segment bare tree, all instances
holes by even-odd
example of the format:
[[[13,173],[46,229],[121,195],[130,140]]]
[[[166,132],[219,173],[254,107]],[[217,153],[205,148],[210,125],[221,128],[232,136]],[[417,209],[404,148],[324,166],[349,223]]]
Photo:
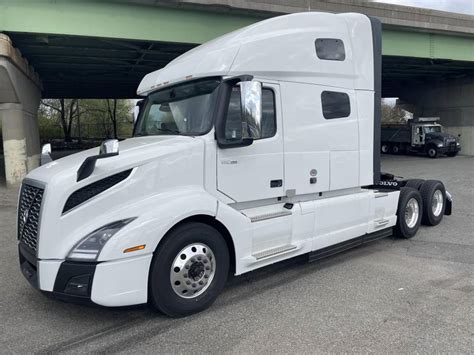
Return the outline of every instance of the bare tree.
[[[107,108],[108,116],[112,123],[113,129],[113,136],[116,140],[118,138],[117,123],[117,99],[113,99],[111,100],[107,99],[106,102],[107,104]],[[112,101],[112,105],[111,103],[110,101]]]
[[[42,99],[42,104],[56,113],[59,119],[64,135],[64,139],[67,143],[72,141],[72,125],[75,119],[79,119],[80,113],[79,99]]]

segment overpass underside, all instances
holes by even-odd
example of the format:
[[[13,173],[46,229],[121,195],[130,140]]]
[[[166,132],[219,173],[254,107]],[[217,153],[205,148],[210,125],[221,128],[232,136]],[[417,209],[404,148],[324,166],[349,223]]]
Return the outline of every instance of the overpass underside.
[[[137,3],[124,1],[112,3],[90,2],[32,2],[27,6],[21,2],[12,2],[9,7],[0,8],[0,30],[11,39],[11,49],[0,51],[0,114],[2,118],[3,140],[7,180],[8,184],[17,184],[26,172],[38,165],[39,143],[36,113],[40,97],[47,98],[133,98],[139,82],[146,73],[160,68],[176,57],[199,44],[222,34],[276,14],[270,7],[263,11],[256,2],[254,13],[225,11],[220,8],[209,11],[186,7],[182,9],[152,5],[145,0]],[[398,97],[418,116],[439,116],[449,132],[461,135],[464,154],[474,155],[474,90],[472,81],[474,77],[474,31],[472,18],[438,24],[431,32],[430,24],[421,23],[422,30],[402,28],[393,20],[381,18],[384,23],[383,38],[383,65],[382,76],[384,97]],[[341,5],[339,0],[320,2],[325,6],[335,3]],[[373,14],[361,7],[353,10]],[[289,7],[282,12],[293,12]],[[178,2],[194,3],[187,0]]]

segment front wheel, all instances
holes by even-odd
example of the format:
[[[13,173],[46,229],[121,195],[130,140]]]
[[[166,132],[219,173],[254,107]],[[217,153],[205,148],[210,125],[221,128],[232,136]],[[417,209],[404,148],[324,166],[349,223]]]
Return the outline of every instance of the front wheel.
[[[436,146],[432,146],[428,147],[427,153],[428,157],[433,158],[433,159],[437,157],[438,155],[438,151]]]
[[[163,243],[159,245],[151,265],[149,281],[150,301],[153,306],[162,312],[172,317],[180,317],[199,312],[209,307],[215,300],[225,285],[229,270],[229,253],[226,242],[218,231],[207,224],[191,222],[179,226],[170,232]]]
[[[381,152],[384,154],[390,153],[389,152],[389,145],[387,144],[382,144],[381,148]]]
[[[403,187],[400,191],[399,201],[397,211],[397,221],[395,229],[395,234],[399,237],[408,239],[413,237],[418,230],[421,223],[423,207],[423,203],[421,195],[419,191],[411,187]]]

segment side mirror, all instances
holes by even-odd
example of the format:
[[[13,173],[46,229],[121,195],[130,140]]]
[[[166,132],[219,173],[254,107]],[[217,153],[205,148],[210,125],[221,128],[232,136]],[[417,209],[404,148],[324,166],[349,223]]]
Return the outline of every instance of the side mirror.
[[[52,151],[51,144],[49,143],[44,145],[43,144],[41,151],[40,165],[43,165],[48,163],[52,161],[51,155],[50,155]]]
[[[249,81],[244,81],[240,82],[241,95],[242,129],[243,138],[257,139],[261,138],[262,132],[261,124],[262,116],[262,86],[261,82],[254,80]]]

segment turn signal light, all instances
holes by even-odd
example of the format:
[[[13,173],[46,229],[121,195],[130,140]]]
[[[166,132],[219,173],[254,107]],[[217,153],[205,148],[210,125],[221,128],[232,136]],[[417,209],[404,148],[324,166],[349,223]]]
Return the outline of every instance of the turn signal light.
[[[141,245],[140,245],[128,248],[123,251],[123,253],[127,253],[141,250],[145,249],[145,244]]]

